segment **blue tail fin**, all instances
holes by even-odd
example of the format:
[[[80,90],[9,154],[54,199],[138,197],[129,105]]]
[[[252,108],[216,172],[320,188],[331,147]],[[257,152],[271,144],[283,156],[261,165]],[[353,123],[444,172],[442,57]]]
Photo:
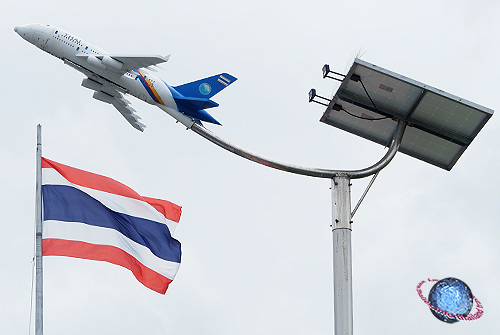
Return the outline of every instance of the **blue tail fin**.
[[[238,79],[226,73],[221,73],[223,74],[216,75],[206,78],[185,84],[179,86],[173,87],[174,89],[185,97],[191,97],[196,98],[209,99]]]

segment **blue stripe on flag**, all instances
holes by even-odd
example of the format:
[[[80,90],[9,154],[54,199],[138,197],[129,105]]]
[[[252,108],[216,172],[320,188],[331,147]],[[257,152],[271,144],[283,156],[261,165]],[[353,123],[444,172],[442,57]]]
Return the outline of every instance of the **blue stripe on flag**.
[[[111,210],[89,195],[73,187],[64,185],[42,185],[44,213],[44,220],[49,220],[84,223],[90,225],[114,229],[130,239],[150,249],[154,255],[165,260],[180,263],[181,257],[180,242],[171,237],[168,227],[164,224],[116,212]]]

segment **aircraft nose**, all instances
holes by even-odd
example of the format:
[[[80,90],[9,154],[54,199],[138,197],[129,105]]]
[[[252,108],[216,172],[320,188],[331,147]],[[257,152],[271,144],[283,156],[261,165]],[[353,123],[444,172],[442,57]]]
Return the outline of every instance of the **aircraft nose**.
[[[23,35],[24,32],[25,34],[27,30],[25,26],[15,26],[14,29],[15,32],[22,37],[25,38]]]
[[[29,31],[29,26],[15,26],[14,29],[15,32],[23,38],[23,39],[28,40],[29,36],[29,34],[27,34]]]

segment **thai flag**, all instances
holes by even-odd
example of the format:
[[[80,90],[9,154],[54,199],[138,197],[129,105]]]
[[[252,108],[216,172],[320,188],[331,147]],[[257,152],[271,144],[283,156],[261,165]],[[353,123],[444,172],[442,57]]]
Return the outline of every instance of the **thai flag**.
[[[74,168],[42,158],[43,236],[43,256],[65,256],[93,260],[105,261],[128,268],[142,284],[155,291],[164,294],[179,269],[181,256],[180,242],[174,239],[171,235],[180,219],[181,207],[165,200],[143,197],[128,187],[110,178]]]

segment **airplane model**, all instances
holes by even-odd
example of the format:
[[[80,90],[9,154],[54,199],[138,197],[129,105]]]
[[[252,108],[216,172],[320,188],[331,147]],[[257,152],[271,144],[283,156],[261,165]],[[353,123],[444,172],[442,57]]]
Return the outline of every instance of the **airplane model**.
[[[111,54],[52,25],[32,24],[23,26],[16,26],[13,30],[24,39],[37,47],[62,60],[66,64],[87,76],[80,85],[94,91],[93,98],[113,105],[135,129],[143,131],[145,126],[124,95],[129,94],[150,104],[157,106],[183,124],[190,128],[194,122],[201,124],[204,121],[220,125],[221,124],[204,109],[213,108],[219,105],[210,98],[238,79],[226,73],[224,73],[178,86],[171,86],[161,79],[151,74],[150,71],[156,72],[157,64],[168,62],[169,56],[145,55],[127,55]]]

